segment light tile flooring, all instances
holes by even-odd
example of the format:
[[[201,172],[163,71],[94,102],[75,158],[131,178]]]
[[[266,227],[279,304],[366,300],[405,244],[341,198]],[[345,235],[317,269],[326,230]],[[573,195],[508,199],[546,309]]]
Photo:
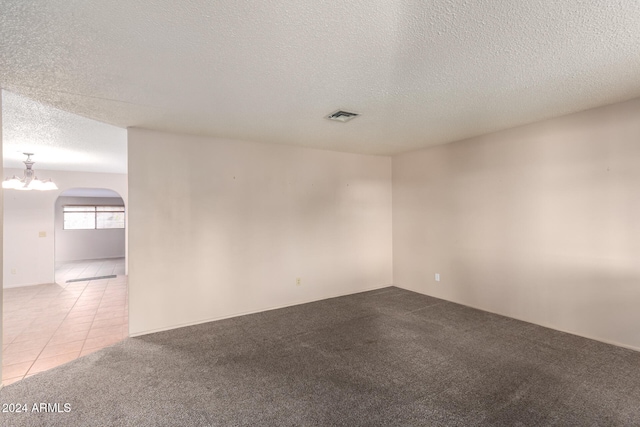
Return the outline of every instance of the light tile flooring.
[[[6,385],[70,361],[120,341],[128,335],[128,293],[127,278],[124,274],[124,258],[117,259],[82,261],[61,265],[56,270],[56,283],[4,289],[2,383]],[[116,278],[66,283],[66,280],[109,275],[117,274]]]

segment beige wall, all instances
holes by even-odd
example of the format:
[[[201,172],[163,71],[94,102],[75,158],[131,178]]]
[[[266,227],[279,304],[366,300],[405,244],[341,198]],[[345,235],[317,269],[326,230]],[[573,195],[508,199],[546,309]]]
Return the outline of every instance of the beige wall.
[[[640,101],[636,100],[486,136],[393,157],[393,233],[394,283],[401,287],[546,326],[640,350]],[[441,282],[434,281],[434,273],[441,273]]]
[[[391,182],[391,158],[349,154],[287,146],[224,140],[131,129],[128,136],[129,158],[129,234],[130,334],[134,335],[387,286],[392,283]],[[295,285],[299,276],[302,285]]]
[[[3,133],[2,128],[2,90],[0,90],[0,147],[2,147],[2,137]],[[3,214],[4,210],[3,205],[3,196],[4,190],[0,187],[0,205],[0,222],[3,222]],[[0,303],[0,332],[4,331],[3,314],[3,304]],[[4,180],[3,159],[2,150],[0,150],[0,176]],[[0,390],[2,387],[2,351],[0,351]],[[3,263],[0,263],[0,280],[3,280]],[[0,302],[3,301],[3,283],[0,287]],[[0,241],[4,241],[3,231],[3,227],[0,227]],[[0,333],[0,349],[3,349],[3,340],[2,333]],[[3,259],[3,245],[0,245],[0,259]]]

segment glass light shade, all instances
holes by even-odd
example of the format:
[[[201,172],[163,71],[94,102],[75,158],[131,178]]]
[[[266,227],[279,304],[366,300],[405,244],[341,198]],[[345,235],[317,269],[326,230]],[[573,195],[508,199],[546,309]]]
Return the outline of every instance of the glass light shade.
[[[27,187],[30,189],[37,190],[43,190],[43,182],[38,179],[37,180],[37,177],[30,181]]]
[[[2,188],[7,189],[16,189],[23,186],[24,185],[21,181],[20,179],[15,176],[11,177],[13,178],[7,178],[2,184]]]
[[[58,188],[56,184],[50,179],[45,181],[44,181],[42,185],[42,190],[57,190]]]

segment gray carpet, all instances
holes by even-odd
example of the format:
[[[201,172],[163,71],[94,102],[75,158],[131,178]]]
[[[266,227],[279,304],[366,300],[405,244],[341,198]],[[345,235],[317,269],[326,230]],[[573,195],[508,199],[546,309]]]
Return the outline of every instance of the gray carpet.
[[[55,369],[5,387],[0,393],[0,403],[27,403],[30,412],[0,415],[0,424],[15,426],[346,426],[466,426],[487,425],[510,426],[589,426],[640,425],[640,353],[495,315],[392,287],[379,290],[134,338]],[[70,404],[69,413],[30,413],[34,402]]]

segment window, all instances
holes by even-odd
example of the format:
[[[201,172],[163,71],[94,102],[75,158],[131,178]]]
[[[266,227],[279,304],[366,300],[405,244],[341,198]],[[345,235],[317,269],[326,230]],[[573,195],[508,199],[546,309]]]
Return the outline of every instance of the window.
[[[82,229],[112,229],[125,228],[125,215],[124,206],[63,206],[63,229],[67,230]]]

